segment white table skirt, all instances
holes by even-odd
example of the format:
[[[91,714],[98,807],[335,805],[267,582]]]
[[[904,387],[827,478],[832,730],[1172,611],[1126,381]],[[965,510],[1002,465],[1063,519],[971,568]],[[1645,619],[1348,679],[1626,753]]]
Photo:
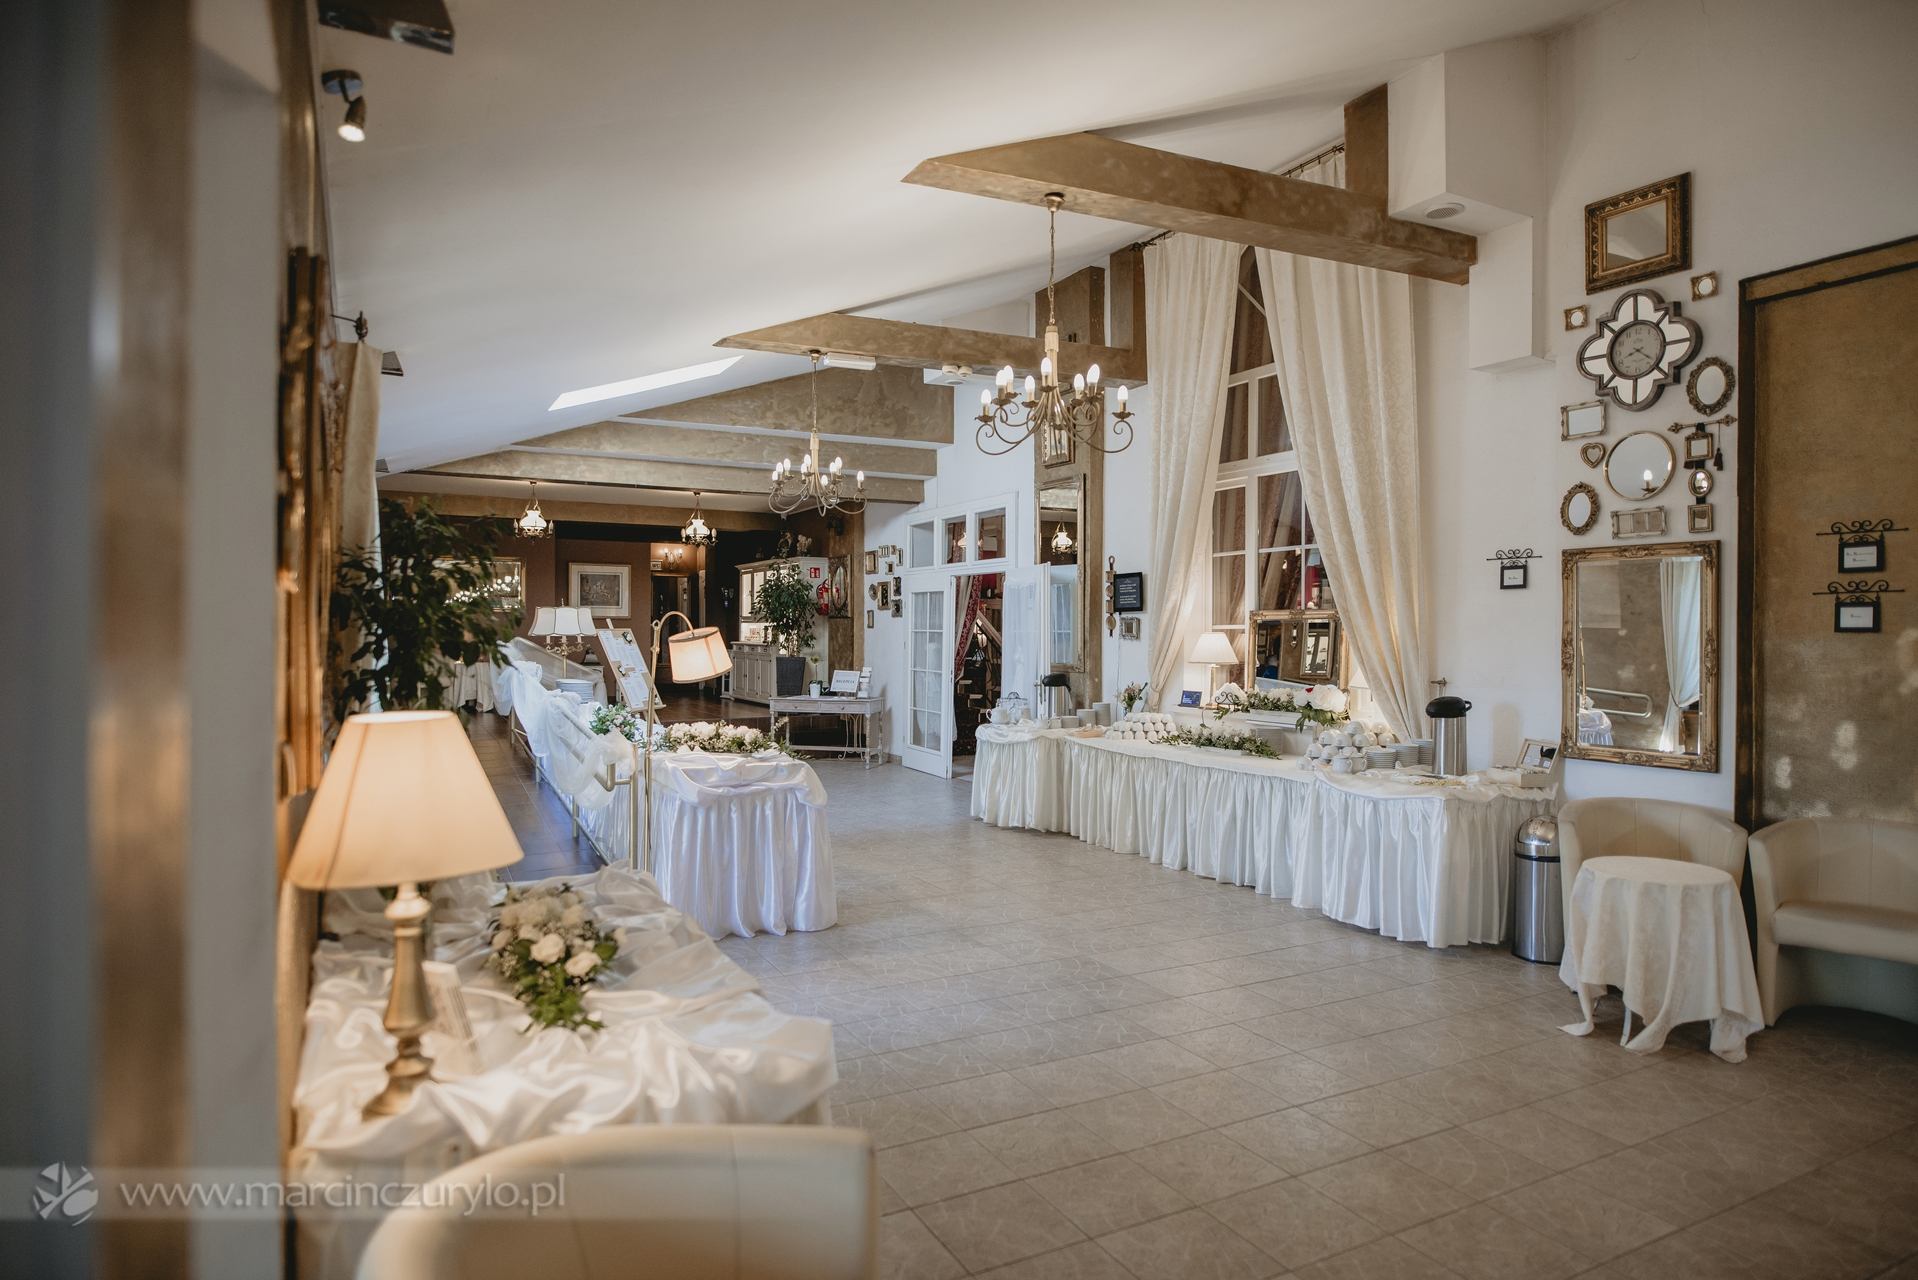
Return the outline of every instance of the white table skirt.
[[[1745,1040],[1764,1026],[1740,895],[1731,877],[1721,869],[1670,859],[1610,855],[1584,862],[1573,885],[1560,977],[1579,995],[1586,1020],[1563,1029],[1582,1036],[1593,1031],[1592,1010],[1611,985],[1620,989],[1627,1012],[1625,1031],[1629,1035],[1631,1012],[1641,1016],[1643,1029],[1624,1046],[1638,1054],[1658,1051],[1672,1028],[1685,1022],[1710,1020],[1712,1052],[1732,1063],[1745,1059]]]
[[[749,757],[677,752],[653,755],[653,865],[650,869],[667,902],[688,914],[713,937],[827,929],[837,921],[837,904],[823,786],[809,764],[777,753]],[[630,790],[637,752],[623,736],[591,733],[593,705],[544,687],[522,670],[513,681],[512,703],[545,779],[570,803],[582,827],[608,862],[621,863],[634,855],[635,814],[643,812],[645,797]]]
[[[995,826],[1046,831],[1065,830],[1062,800],[1063,778],[1063,730],[1035,730],[1024,726],[981,725],[977,730],[971,805],[972,815]]]
[[[1064,756],[1058,809],[1064,829],[1088,842],[1228,883],[1247,886],[1401,940],[1441,946],[1500,942],[1506,933],[1512,840],[1523,822],[1546,811],[1555,793],[1452,779],[1437,785],[1407,783],[1383,772],[1342,776],[1305,768],[1295,759],[1268,759],[1215,750],[1047,733]],[[1019,756],[1009,752],[996,761],[991,798],[974,797],[975,814],[983,805],[1007,816]]]
[[[486,928],[498,890],[488,876],[465,877],[434,886],[434,957],[457,966],[478,1052],[472,1064],[435,1031],[425,1037],[436,1075],[399,1115],[366,1121],[359,1110],[382,1086],[393,1043],[380,1024],[390,979],[391,946],[378,895],[370,891],[329,894],[325,929],[342,936],[322,942],[315,954],[299,1076],[294,1096],[299,1134],[290,1162],[293,1178],[307,1184],[425,1179],[485,1152],[532,1138],[617,1124],[828,1122],[827,1095],[837,1078],[829,1023],[777,1012],[758,992],[758,985],[687,918],[664,902],[649,877],[611,868],[569,882],[581,891],[603,927],[626,929],[625,946],[585,1003],[606,1029],[581,1033],[552,1028],[524,1033],[528,1019],[497,977],[485,971]],[[349,1277],[374,1220],[309,1212],[299,1218],[303,1276]]]

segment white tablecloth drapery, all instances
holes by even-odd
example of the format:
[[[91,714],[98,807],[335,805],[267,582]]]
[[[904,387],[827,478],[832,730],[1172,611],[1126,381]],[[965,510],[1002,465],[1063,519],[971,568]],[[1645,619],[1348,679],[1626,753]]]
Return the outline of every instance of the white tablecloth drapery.
[[[667,900],[690,915],[712,936],[824,930],[837,923],[837,901],[827,823],[826,792],[810,764],[774,752],[750,757],[692,753],[653,756],[653,871]],[[608,820],[621,821],[615,805]]]
[[[667,902],[685,912],[713,937],[828,929],[837,921],[837,904],[823,786],[808,763],[770,751],[754,757],[676,751],[652,756],[652,873]],[[608,863],[623,863],[644,852],[633,840],[645,798],[632,784],[638,753],[621,735],[592,733],[593,704],[542,686],[534,669],[514,668],[511,704],[545,780],[568,802],[582,828]]]
[[[618,1124],[829,1122],[827,1095],[837,1078],[829,1023],[777,1012],[759,993],[757,982],[720,951],[684,914],[668,906],[649,877],[611,868],[570,882],[605,929],[624,928],[625,944],[585,1003],[604,1031],[524,1030],[529,1020],[499,979],[484,969],[488,926],[499,891],[490,876],[463,877],[434,886],[433,956],[456,967],[475,1046],[471,1054],[436,1031],[425,1037],[436,1075],[399,1115],[366,1121],[359,1110],[382,1086],[393,1043],[380,1025],[392,970],[390,933],[374,891],[329,894],[323,941],[316,953],[295,1102],[298,1131],[290,1168],[296,1181],[313,1186],[392,1181],[418,1182],[490,1150],[541,1136]],[[301,1212],[299,1226],[303,1276],[347,1277],[376,1221],[364,1214]]]
[[[1672,859],[1609,855],[1584,862],[1573,885],[1560,977],[1579,996],[1585,1020],[1563,1028],[1574,1036],[1591,1034],[1595,1005],[1611,985],[1620,988],[1626,1010],[1624,1047],[1639,1054],[1658,1051],[1672,1027],[1691,1021],[1711,1020],[1711,1052],[1732,1063],[1744,1060],[1746,1038],[1764,1027],[1740,895],[1730,875],[1716,868]],[[1630,1037],[1630,1017],[1635,1011],[1644,1022],[1638,1036]]]
[[[1478,777],[1410,782],[1385,771],[1340,776],[1305,767],[1295,758],[1261,758],[1220,750],[1041,732],[1030,738],[1003,727],[981,734],[981,759],[976,765],[973,813],[995,824],[1066,830],[1084,841],[1229,883],[1244,885],[1401,940],[1438,946],[1499,942],[1505,935],[1512,841],[1523,822],[1546,811],[1556,792],[1502,785]],[[1048,801],[1045,749],[1058,752],[1057,795]]]
[[[1063,730],[1042,730],[1029,722],[1015,725],[982,725],[977,730],[970,813],[993,826],[1047,831],[1064,831],[1063,788]]]

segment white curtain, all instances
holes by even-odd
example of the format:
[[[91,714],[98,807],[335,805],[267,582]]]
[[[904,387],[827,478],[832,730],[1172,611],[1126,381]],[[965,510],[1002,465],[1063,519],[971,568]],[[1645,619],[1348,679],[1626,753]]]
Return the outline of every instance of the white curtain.
[[[1700,698],[1702,561],[1696,558],[1668,558],[1659,560],[1660,597],[1668,694],[1659,745],[1661,752],[1682,751],[1682,709]]]
[[[1346,636],[1383,715],[1395,732],[1420,737],[1429,682],[1422,599],[1420,471],[1417,439],[1416,382],[1409,278],[1402,274],[1261,249],[1257,256],[1275,352],[1280,391],[1296,445],[1305,504],[1322,551]],[[1343,186],[1344,158],[1341,153],[1301,172],[1305,180]]]
[[[1212,504],[1236,296],[1239,246],[1193,235],[1176,235],[1153,247],[1146,258],[1149,380],[1153,398],[1152,466],[1153,518],[1149,601],[1150,657],[1148,676],[1151,698],[1162,704],[1178,690],[1181,664],[1190,637],[1192,612],[1204,599],[1205,520]]]

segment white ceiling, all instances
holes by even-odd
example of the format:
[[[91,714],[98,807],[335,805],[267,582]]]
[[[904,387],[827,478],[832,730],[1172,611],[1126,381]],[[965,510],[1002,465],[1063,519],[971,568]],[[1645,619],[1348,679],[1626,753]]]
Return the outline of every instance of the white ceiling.
[[[554,414],[546,407],[560,392],[712,360],[714,340],[735,332],[838,309],[935,323],[1028,292],[1044,283],[1044,211],[899,182],[923,157],[1083,128],[1247,167],[1274,168],[1339,136],[1341,102],[1421,56],[1493,38],[1550,28],[1601,6],[1601,0],[1063,0],[1038,7],[1012,0],[927,4],[912,0],[671,4],[594,0],[449,0],[458,38],[452,58],[325,28],[320,66],[353,68],[365,76],[369,139],[355,146],[332,135],[340,100],[322,98],[340,310],[367,312],[373,345],[399,350],[407,376],[383,381],[381,450],[396,471],[476,454],[522,438],[804,370],[803,360],[753,353],[717,378]],[[1141,229],[1066,214],[1059,223],[1062,272],[1140,236]],[[1036,87],[1028,54],[1036,48],[1059,74],[1050,88]]]

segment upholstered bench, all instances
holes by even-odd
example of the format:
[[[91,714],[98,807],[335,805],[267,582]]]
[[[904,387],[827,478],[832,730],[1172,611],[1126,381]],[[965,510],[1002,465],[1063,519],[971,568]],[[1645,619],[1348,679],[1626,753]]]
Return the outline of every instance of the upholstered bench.
[[[1782,1013],[1799,1004],[1836,1004],[1918,1021],[1918,825],[1864,820],[1792,819],[1768,827],[1750,837],[1750,848],[1756,920],[1756,970],[1767,1025],[1774,1024]]]

